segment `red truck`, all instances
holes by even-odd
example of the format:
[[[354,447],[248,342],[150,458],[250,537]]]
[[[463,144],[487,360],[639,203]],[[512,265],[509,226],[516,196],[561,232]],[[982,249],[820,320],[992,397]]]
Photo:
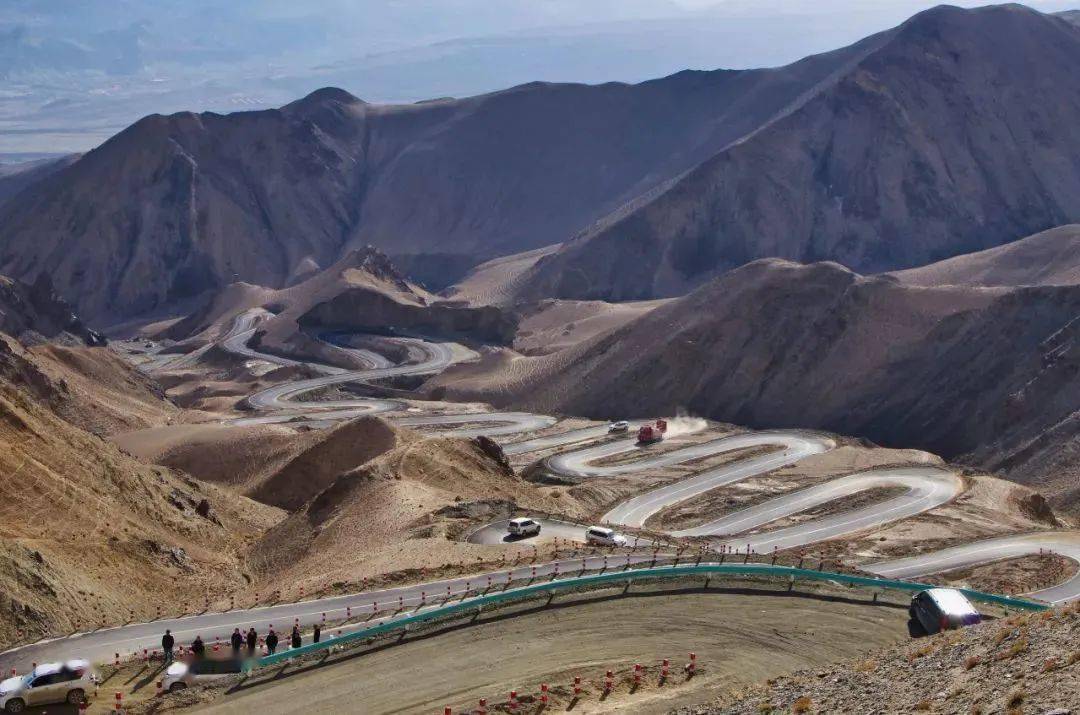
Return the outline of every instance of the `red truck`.
[[[663,439],[667,429],[667,421],[662,419],[657,419],[655,423],[643,425],[638,429],[638,443],[643,444],[658,442]]]

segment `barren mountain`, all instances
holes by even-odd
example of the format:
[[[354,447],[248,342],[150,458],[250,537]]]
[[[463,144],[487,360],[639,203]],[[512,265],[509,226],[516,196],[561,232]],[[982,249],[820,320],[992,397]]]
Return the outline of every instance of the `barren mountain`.
[[[324,89],[278,110],[219,115],[213,113],[147,117],[39,184],[0,212],[0,268],[24,279],[48,271],[87,317],[98,320],[139,313],[240,280],[277,289],[314,268],[329,266],[351,248],[368,244],[384,249],[410,273],[446,285],[480,260],[558,242],[632,198],[681,173],[764,122],[864,50],[858,47],[805,60],[782,70],[687,72],[637,85],[613,83],[598,86],[534,83],[479,97],[396,106],[369,105],[338,89]]]
[[[1066,158],[1080,153],[1080,135],[1070,130],[1080,112],[1080,76],[1071,70],[1080,62],[1080,28],[1062,18],[1038,13],[1017,4],[967,10],[945,6],[926,11],[879,37],[875,45],[781,115],[733,143],[648,198],[602,221],[551,256],[541,259],[523,281],[523,295],[624,300],[677,295],[719,273],[761,257],[781,257],[806,262],[831,259],[865,273],[904,268],[996,246],[1045,229],[1080,220],[1080,167]]]
[[[1046,231],[1003,246],[957,257],[922,267],[894,273],[895,277],[904,282],[924,286],[942,285],[1003,286],[1038,285],[1080,285],[1080,225],[1068,225]]]
[[[754,427],[809,427],[862,436],[887,445],[914,447],[1006,471],[1021,481],[1032,481],[1049,494],[1063,495],[1072,481],[1069,472],[1025,469],[1034,460],[1074,459],[1080,384],[1076,378],[1080,357],[1080,286],[1014,288],[926,287],[906,285],[891,277],[862,277],[832,262],[805,266],[770,258],[744,266],[611,332],[549,356],[528,358],[496,353],[483,363],[450,370],[427,387],[435,396],[494,400],[497,404],[605,418],[645,417],[687,409],[696,414]]]

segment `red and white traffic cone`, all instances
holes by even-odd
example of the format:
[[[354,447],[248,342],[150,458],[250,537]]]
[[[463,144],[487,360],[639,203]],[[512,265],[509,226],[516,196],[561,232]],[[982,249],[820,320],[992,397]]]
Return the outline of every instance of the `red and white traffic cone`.
[[[517,695],[516,691],[511,691],[510,694],[508,704],[510,712],[516,712],[518,703],[517,702]]]
[[[687,673],[692,677],[696,672],[696,653],[690,653],[689,655],[690,661],[687,666]]]
[[[477,711],[477,715],[487,715],[487,703],[486,699],[482,698],[479,701],[479,703]]]

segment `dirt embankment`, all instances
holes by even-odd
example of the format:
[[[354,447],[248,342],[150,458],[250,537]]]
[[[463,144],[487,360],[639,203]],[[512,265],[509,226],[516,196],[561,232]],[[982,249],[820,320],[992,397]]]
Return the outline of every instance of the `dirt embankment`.
[[[762,685],[726,691],[710,705],[680,709],[677,715],[759,715],[771,713],[891,712],[927,712],[1020,715],[1024,713],[1068,713],[1080,700],[1080,609],[1075,605],[1040,614],[1017,615],[1003,620],[910,642],[837,666],[811,669],[786,677],[771,678]]]
[[[405,637],[399,645],[368,648],[360,654],[333,657],[321,665],[288,666],[281,677],[260,676],[230,693],[206,692],[210,713],[248,711],[291,713],[299,702],[313,711],[342,711],[362,701],[369,712],[431,713],[449,705],[455,712],[465,712],[484,697],[491,708],[503,708],[510,690],[517,691],[524,712],[538,712],[540,683],[550,683],[548,710],[569,708],[573,678],[581,675],[583,691],[572,711],[661,713],[682,703],[700,700],[702,689],[743,682],[851,658],[907,637],[903,607],[840,597],[790,594],[766,589],[750,591],[701,590],[699,583],[638,586],[623,596],[620,589],[558,596],[549,607],[535,601],[480,615],[466,626],[449,625]],[[691,651],[697,655],[698,674],[689,680],[682,669]],[[613,693],[602,695],[603,674],[609,669],[616,673]],[[665,657],[672,663],[669,681],[659,686],[659,665]],[[645,665],[642,685],[632,688],[633,664]],[[198,695],[188,699],[176,698],[178,706],[197,704]]]

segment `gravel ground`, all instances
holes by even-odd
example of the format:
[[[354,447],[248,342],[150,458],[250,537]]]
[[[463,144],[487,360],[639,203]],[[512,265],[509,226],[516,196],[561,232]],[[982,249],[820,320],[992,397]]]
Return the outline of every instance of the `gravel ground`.
[[[834,667],[801,671],[791,676],[774,678],[749,688],[732,689],[720,695],[713,703],[672,711],[678,715],[764,715],[770,713],[857,713],[861,715],[912,712],[1021,715],[1029,713],[1062,715],[1080,712],[1080,603],[1040,614],[1016,615],[968,629],[914,640]]]

